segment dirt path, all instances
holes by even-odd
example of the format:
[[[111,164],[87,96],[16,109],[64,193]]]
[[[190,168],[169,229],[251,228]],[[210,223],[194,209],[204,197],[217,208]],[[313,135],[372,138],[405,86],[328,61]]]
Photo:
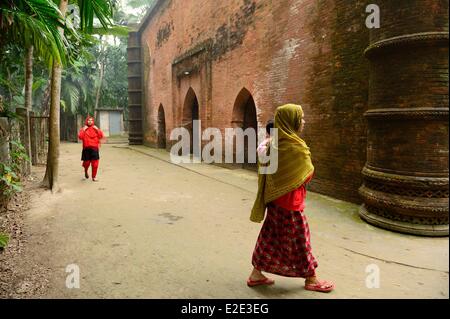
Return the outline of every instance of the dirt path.
[[[336,281],[337,291],[326,295],[304,291],[302,280],[275,276],[276,286],[253,289],[246,288],[245,281],[251,268],[250,258],[261,225],[248,222],[248,215],[256,192],[256,177],[250,172],[224,169],[209,165],[182,167],[167,163],[167,154],[141,147],[132,150],[124,146],[104,145],[102,149],[98,184],[83,178],[80,163],[80,144],[63,144],[61,148],[61,178],[62,194],[52,195],[46,191],[33,191],[30,208],[25,215],[25,230],[29,233],[27,258],[49,271],[49,286],[43,297],[61,298],[449,298],[448,238],[425,238],[396,234],[369,226],[356,217],[357,206],[312,193],[308,193],[307,208],[312,234],[313,251],[319,262],[319,276]],[[79,289],[67,289],[65,268],[71,264],[79,265],[81,280]],[[380,269],[380,288],[366,288],[367,266],[373,264]],[[43,174],[43,168],[35,169],[35,174]]]

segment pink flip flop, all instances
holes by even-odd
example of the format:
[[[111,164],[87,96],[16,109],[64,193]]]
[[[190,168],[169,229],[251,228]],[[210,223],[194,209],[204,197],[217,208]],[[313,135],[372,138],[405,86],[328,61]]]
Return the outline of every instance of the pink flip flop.
[[[305,285],[305,289],[307,290],[321,292],[329,292],[333,290],[334,289],[334,285],[332,282],[324,281],[320,281],[318,282],[313,284],[309,284]]]
[[[253,287],[263,285],[271,285],[275,283],[276,282],[272,279],[266,278],[259,280],[251,280],[250,277],[247,281],[247,285],[250,287]]]

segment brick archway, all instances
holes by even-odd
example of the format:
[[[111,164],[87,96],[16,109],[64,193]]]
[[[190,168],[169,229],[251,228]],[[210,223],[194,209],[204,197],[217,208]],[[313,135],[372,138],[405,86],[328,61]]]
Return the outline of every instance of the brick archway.
[[[196,155],[200,157],[201,153],[199,154],[194,154],[193,150],[194,140],[194,135],[196,136],[196,140],[199,145],[199,149],[200,151],[201,133],[201,127],[198,131],[194,132],[194,128],[193,123],[194,120],[199,120],[199,105],[198,101],[197,96],[193,89],[190,87],[186,95],[183,107],[182,126],[186,128],[189,132],[190,136],[190,153]]]
[[[258,123],[257,119],[256,106],[253,98],[250,92],[244,87],[240,92],[236,98],[233,109],[232,119],[232,123],[231,123],[233,127],[239,127],[245,130],[248,128],[254,128],[257,136]],[[249,163],[248,156],[248,140],[246,136],[244,143],[244,161],[243,168],[252,169],[256,169],[257,167],[256,163]],[[234,150],[234,151],[236,155],[236,150]]]
[[[158,148],[162,148],[165,149],[166,147],[166,129],[165,116],[165,112],[162,104],[160,104],[158,111],[158,122],[157,120],[158,126],[158,130],[157,134],[158,142],[157,144]]]

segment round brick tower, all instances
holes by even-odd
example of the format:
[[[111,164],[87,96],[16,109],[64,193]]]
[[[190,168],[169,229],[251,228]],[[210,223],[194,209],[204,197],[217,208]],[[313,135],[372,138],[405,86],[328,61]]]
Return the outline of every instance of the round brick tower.
[[[399,1],[379,0],[381,24],[379,29],[371,29],[370,44],[364,53],[370,62],[369,106],[365,116],[368,122],[367,161],[363,171],[363,183],[359,191],[364,203],[360,209],[360,216],[369,223],[383,228],[406,233],[430,236],[448,236],[449,230],[449,174],[448,149],[449,139],[448,76],[448,0]]]

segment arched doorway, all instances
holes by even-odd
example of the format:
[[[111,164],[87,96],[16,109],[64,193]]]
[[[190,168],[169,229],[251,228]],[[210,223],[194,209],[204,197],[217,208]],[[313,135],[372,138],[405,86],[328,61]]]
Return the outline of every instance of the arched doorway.
[[[258,124],[257,119],[256,106],[253,98],[251,94],[247,89],[243,88],[238,95],[236,99],[234,104],[233,111],[232,123],[233,127],[239,127],[245,130],[248,128],[254,128],[257,137]],[[257,163],[249,163],[249,143],[247,135],[244,141],[244,159],[243,168],[255,170],[257,169]],[[256,148],[254,151],[256,155]],[[236,155],[236,148],[235,153]]]
[[[162,148],[165,149],[166,147],[166,134],[165,115],[164,109],[162,105],[163,104],[160,104],[158,112],[158,126],[157,136],[158,140],[157,144],[158,148]]]
[[[200,143],[201,141],[201,130],[200,126],[195,129],[194,124],[194,120],[199,120],[199,105],[197,97],[193,89],[191,87],[187,93],[184,104],[183,109],[183,116],[182,125],[189,131],[190,137],[190,153],[197,157],[201,157]],[[198,147],[198,153],[194,154],[194,143],[197,143]]]

